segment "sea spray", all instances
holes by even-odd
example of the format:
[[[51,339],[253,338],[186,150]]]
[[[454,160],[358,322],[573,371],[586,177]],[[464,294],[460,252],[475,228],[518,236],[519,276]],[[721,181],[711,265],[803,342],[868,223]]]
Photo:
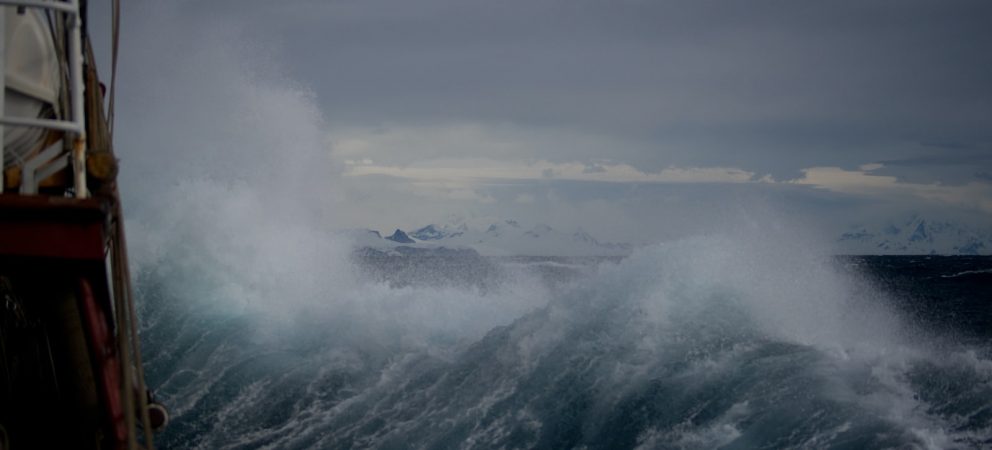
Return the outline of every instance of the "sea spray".
[[[938,448],[988,440],[988,422],[972,395],[989,400],[990,360],[965,347],[941,354],[904,337],[911,332],[885,304],[883,295],[825,258],[774,260],[748,252],[752,245],[716,235],[649,247],[617,265],[610,263],[579,284],[550,291],[504,279],[504,289],[483,293],[466,288],[420,286],[397,288],[356,278],[352,287],[328,293],[321,309],[292,301],[285,306],[307,312],[279,325],[280,333],[255,333],[268,316],[265,308],[200,318],[196,312],[213,295],[209,290],[187,299],[173,297],[154,270],[143,278],[151,308],[166,306],[193,320],[179,320],[172,314],[150,314],[147,333],[152,355],[162,354],[155,345],[175,346],[171,339],[192,341],[169,366],[151,362],[154,374],[165,375],[164,395],[186,404],[165,442],[180,446],[385,447],[412,445],[425,448],[474,447],[708,448],[714,446],[897,446],[907,444]],[[176,328],[176,320],[184,322],[180,335],[160,336],[158,330]],[[467,320],[477,313],[471,333],[450,324]],[[949,381],[963,393],[946,395]],[[775,313],[790,298],[797,306]],[[809,307],[811,302],[831,302],[828,308]]]
[[[620,263],[602,263],[577,283],[545,284],[519,265],[482,288],[429,281],[398,286],[372,276],[353,263],[350,239],[331,230],[350,207],[341,203],[318,112],[309,94],[278,74],[256,72],[261,57],[238,24],[187,24],[171,20],[169,4],[144,4],[125,47],[120,110],[117,139],[149,383],[174,413],[173,422],[159,441],[162,448],[536,448],[977,447],[990,443],[991,370],[987,344],[959,345],[952,340],[935,349],[873,283],[838,267],[826,248],[763,212],[730,215],[725,232],[648,246]]]

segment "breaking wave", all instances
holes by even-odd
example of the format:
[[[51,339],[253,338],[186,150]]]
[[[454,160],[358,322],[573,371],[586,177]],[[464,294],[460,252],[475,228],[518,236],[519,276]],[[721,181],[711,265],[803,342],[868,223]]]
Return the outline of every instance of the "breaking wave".
[[[162,399],[174,409],[175,421],[162,439],[166,446],[208,448],[641,448],[786,447],[981,447],[992,440],[992,364],[988,348],[967,348],[908,327],[873,286],[828,260],[763,251],[719,235],[648,247],[619,263],[604,263],[583,280],[550,289],[517,268],[485,292],[471,286],[409,286],[397,288],[368,278],[347,259],[347,243],[329,235],[320,241],[341,247],[312,246],[301,254],[277,250],[290,258],[270,267],[261,263],[253,270],[235,263],[273,257],[274,247],[232,257],[224,247],[206,259],[202,246],[176,247],[138,272],[148,372]],[[301,243],[314,236],[292,234]]]
[[[319,113],[308,93],[276,77],[261,77],[245,67],[258,53],[234,25],[177,21],[167,3],[139,4],[124,52],[136,56],[122,70],[123,85],[117,135],[148,382],[173,413],[173,422],[157,442],[164,448],[526,448],[980,447],[992,444],[992,360],[988,346],[965,345],[944,334],[910,325],[872,283],[817,252],[800,236],[765,239],[761,231],[706,236],[647,247],[620,262],[604,261],[566,282],[547,283],[540,274],[569,269],[573,264],[504,262],[480,283],[443,283],[444,274],[422,283],[391,284],[356,265],[348,238],[332,233],[334,218],[348,213],[336,195]]]

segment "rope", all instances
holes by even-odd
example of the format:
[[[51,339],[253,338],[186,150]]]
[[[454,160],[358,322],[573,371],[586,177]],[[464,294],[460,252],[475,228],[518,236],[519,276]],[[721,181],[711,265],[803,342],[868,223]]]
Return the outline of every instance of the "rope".
[[[113,135],[115,111],[115,96],[120,36],[120,0],[113,0],[112,5],[112,55],[111,78],[109,93],[108,114],[107,113],[108,123],[108,129],[111,136]]]
[[[137,316],[133,300],[133,294],[130,276],[120,196],[115,182],[111,196],[113,201],[114,262],[113,266],[119,328],[118,336],[125,386],[123,394],[125,405],[129,432],[128,448],[139,448],[134,435],[134,411],[137,409],[144,434],[144,449],[154,450],[148,407],[147,388],[145,382],[141,352],[137,329]],[[108,144],[112,145],[115,116],[115,104],[120,35],[120,0],[112,0],[112,44],[111,79],[110,83],[107,116]],[[134,404],[135,396],[138,404]],[[137,386],[131,387],[136,382]]]
[[[137,332],[138,323],[133,298],[127,251],[124,245],[126,241],[123,220],[123,216],[119,194],[115,187],[113,194],[115,201],[115,232],[118,242],[115,246],[115,258],[117,275],[122,282],[121,300],[124,304],[121,309],[126,316],[127,329],[130,336],[123,336],[123,331],[119,334],[119,339],[130,338],[134,355],[128,355],[129,358],[133,356],[134,360],[127,363],[136,371],[138,406],[147,450],[154,450],[148,407],[147,389],[145,382],[140,344]]]

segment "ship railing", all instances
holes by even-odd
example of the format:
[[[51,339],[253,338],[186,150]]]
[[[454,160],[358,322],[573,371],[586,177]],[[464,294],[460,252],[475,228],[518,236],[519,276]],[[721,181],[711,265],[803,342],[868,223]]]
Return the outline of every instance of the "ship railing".
[[[0,161],[3,161],[3,143],[6,126],[35,127],[66,132],[72,137],[71,151],[66,152],[61,145],[56,144],[24,161],[21,171],[19,193],[23,195],[37,194],[40,182],[71,164],[73,176],[74,197],[83,198],[88,197],[86,177],[86,125],[84,91],[82,28],[80,0],[51,1],[33,0],[0,0]],[[6,20],[7,8],[1,6],[47,9],[64,15],[68,28],[68,48],[67,52],[69,107],[62,119],[51,119],[7,116],[4,103],[6,92]],[[0,192],[5,187],[4,170],[0,174]]]

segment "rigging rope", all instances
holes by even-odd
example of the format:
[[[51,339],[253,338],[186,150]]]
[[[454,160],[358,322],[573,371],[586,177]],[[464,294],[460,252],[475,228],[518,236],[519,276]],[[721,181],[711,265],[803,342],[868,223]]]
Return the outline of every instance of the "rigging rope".
[[[112,48],[111,79],[109,93],[108,111],[107,115],[109,135],[113,136],[115,111],[115,97],[120,34],[120,0],[113,0],[112,5]]]

